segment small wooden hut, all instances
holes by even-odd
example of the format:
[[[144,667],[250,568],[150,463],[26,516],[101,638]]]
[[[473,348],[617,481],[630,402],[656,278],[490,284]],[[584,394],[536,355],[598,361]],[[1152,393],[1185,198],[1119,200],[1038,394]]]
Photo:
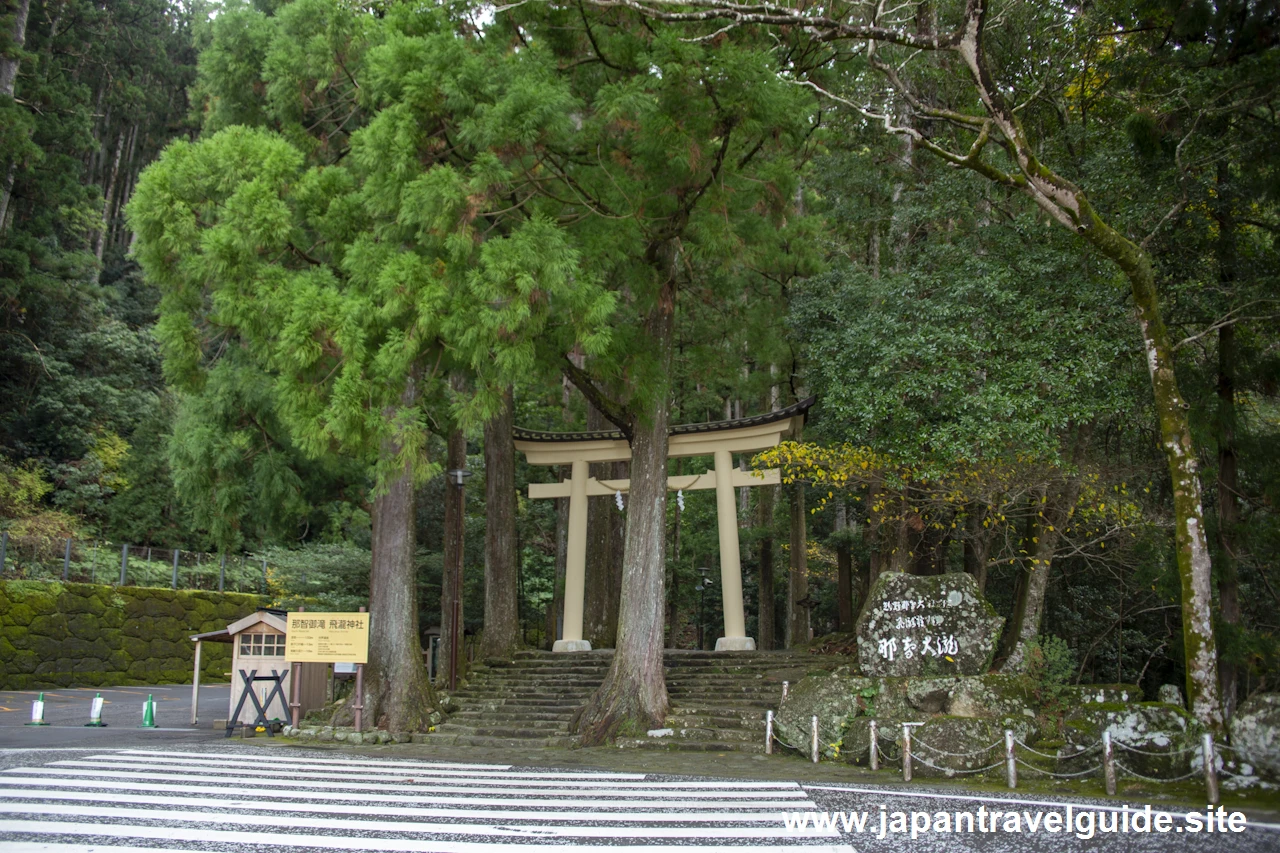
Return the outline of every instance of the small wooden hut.
[[[226,719],[232,726],[254,723],[257,712],[252,700],[246,700],[238,715],[232,719],[245,687],[242,672],[266,677],[273,672],[284,673],[283,688],[286,702],[282,703],[278,694],[273,695],[272,682],[254,682],[253,691],[264,708],[268,719],[291,720],[291,711],[286,701],[292,698],[292,666],[285,656],[287,625],[286,612],[277,610],[261,609],[229,625],[225,629],[190,636],[195,645],[192,704],[192,725],[198,724],[198,702],[202,643],[207,642],[232,643],[231,693]],[[329,665],[325,663],[301,663],[298,700],[301,714],[325,704],[328,692]]]

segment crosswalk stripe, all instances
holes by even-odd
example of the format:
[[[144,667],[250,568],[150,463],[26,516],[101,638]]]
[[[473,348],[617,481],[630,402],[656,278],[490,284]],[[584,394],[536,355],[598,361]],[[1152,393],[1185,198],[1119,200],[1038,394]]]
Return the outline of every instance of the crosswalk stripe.
[[[340,837],[317,835],[206,830],[192,830],[168,827],[125,827],[101,825],[69,824],[56,826],[34,821],[0,820],[0,832],[53,834],[112,837],[152,838],[183,842],[265,845],[353,850],[422,852],[427,849],[433,853],[528,853],[533,847],[527,843],[503,844],[457,841],[432,841],[428,844],[415,839]],[[778,853],[777,844],[727,847],[719,845],[682,845],[609,845],[607,853],[724,853],[727,849],[737,853]],[[852,846],[847,844],[805,845],[805,853],[854,853]]]
[[[523,772],[493,764],[476,771],[459,764],[442,777],[434,763],[327,759],[322,763],[286,754],[278,763],[260,754],[167,755],[132,751],[94,754],[91,758],[0,771],[0,850],[15,853],[14,844],[48,844],[47,853],[86,850],[89,844],[119,848],[101,853],[127,853],[131,844],[148,850],[192,844],[239,850],[241,845],[287,849],[430,851],[437,853],[532,853],[529,848],[670,853],[772,851],[783,846],[854,853],[832,826],[796,837],[783,822],[784,813],[817,809],[809,794],[795,782],[770,782],[744,786],[729,780],[655,780],[643,774],[599,774],[587,771]]]
[[[491,836],[541,838],[617,838],[618,827],[603,825],[568,825],[524,824],[501,826],[483,823],[439,823],[411,821],[363,820],[340,818],[312,818],[295,815],[288,818],[288,826],[307,829],[333,829],[363,832],[432,833],[474,836]],[[241,826],[279,827],[281,822],[277,816],[229,812],[212,812],[169,810],[162,811],[108,806],[79,806],[37,803],[0,803],[0,814],[127,819]],[[789,837],[779,816],[773,827],[728,827],[706,826],[697,828],[697,836],[705,838],[741,839]],[[644,829],[645,837],[668,838],[686,838],[692,833],[685,827],[649,826]],[[811,834],[838,838],[838,831],[827,828]]]
[[[592,782],[587,783],[579,773],[560,773],[531,779],[522,774],[467,774],[488,782],[501,779],[507,784],[541,785],[545,778],[572,778],[576,785],[589,784],[595,786],[659,788],[706,788],[723,787],[723,783],[703,781],[659,782],[645,781],[645,774],[591,774]],[[151,767],[151,764],[133,764],[140,759],[133,756],[124,758],[104,754],[88,756],[77,760],[68,759],[51,762],[50,766],[86,766],[83,762],[94,762],[93,766],[108,767]],[[212,759],[173,759],[172,763],[181,767],[224,768],[240,773],[244,773],[244,757]],[[392,762],[371,763],[354,759],[350,761],[328,760],[320,769],[362,770],[367,768],[386,769],[397,769],[403,766]],[[735,788],[759,790],[796,789],[797,783],[791,782],[734,781]],[[292,761],[271,761],[271,767],[276,770],[310,769],[310,759],[304,762]],[[411,769],[434,769],[437,765],[422,763],[405,763],[404,767]],[[385,775],[401,780],[411,774],[395,773]],[[452,768],[466,768],[463,764],[446,765]],[[167,768],[171,765],[157,762],[154,766]],[[321,778],[331,778],[330,774]],[[373,778],[365,773],[365,778]],[[452,781],[453,777],[443,777]]]
[[[445,770],[431,769],[432,776],[503,780],[528,780],[536,782],[577,778],[581,774],[569,773],[510,771],[481,771],[473,773],[461,770]],[[120,762],[87,759],[67,759],[52,763],[57,766],[70,767],[122,767]],[[210,774],[235,774],[245,772],[243,767],[211,767],[199,767],[202,772]],[[373,773],[365,772],[364,777],[372,779],[405,779],[406,773]],[[294,772],[292,776],[304,778],[331,778],[333,770],[326,772]],[[172,769],[174,765],[155,763],[131,765],[131,769]],[[621,778],[628,780],[643,780],[644,774],[629,774]],[[620,778],[616,775],[604,774],[604,779]],[[180,767],[190,766],[184,762],[177,765]]]
[[[814,807],[808,798],[788,800],[646,800],[595,800],[583,797],[543,798],[489,797],[442,797],[425,793],[416,797],[378,795],[381,802],[409,804],[417,803],[441,806],[466,806],[479,807],[524,805],[530,808],[573,807],[611,814],[617,811],[652,809],[656,806],[684,811],[709,810],[801,810]],[[264,788],[229,791],[221,787],[189,785],[167,786],[138,783],[128,786],[129,790],[159,792],[205,793],[215,796],[244,798],[249,792],[257,799],[275,798],[291,802],[299,798],[332,802],[369,802],[364,797],[342,793],[315,794],[303,791],[280,791]],[[60,788],[90,789],[101,792],[104,787],[57,780],[57,785],[49,784],[43,790],[53,787]],[[40,778],[25,779],[26,784],[41,785]],[[112,787],[109,796],[114,798],[121,789]],[[211,805],[221,804],[222,800],[208,800]],[[96,795],[100,800],[104,795],[100,793]]]
[[[410,792],[420,795],[465,795],[468,801],[480,794],[543,798],[588,795],[595,798],[628,797],[640,801],[666,799],[677,793],[688,800],[745,800],[757,798],[763,793],[775,798],[807,799],[807,795],[799,787],[789,791],[754,792],[705,790],[637,789],[599,789],[588,787],[526,788],[519,786],[461,787],[431,783],[428,779],[417,785],[367,785],[337,782],[291,782],[287,783],[292,796],[319,796],[310,789],[351,791],[382,796],[390,792]],[[27,783],[54,784],[59,780],[40,777],[69,777],[86,782],[91,779],[98,782],[94,787],[118,789],[134,787],[137,773],[107,772],[80,773],[64,768],[13,768],[25,773],[41,775],[22,777]],[[239,777],[231,779],[218,779],[219,786],[205,788],[213,793],[225,792],[230,785],[245,786],[261,786],[262,777]],[[167,773],[151,773],[146,778],[180,782],[191,778],[189,774]],[[14,784],[6,774],[13,771],[0,772],[0,785]],[[609,799],[598,799],[601,804],[610,803]],[[273,790],[283,790],[282,786],[273,786]]]
[[[213,806],[281,813],[286,815],[302,812],[326,814],[347,814],[372,817],[381,815],[407,817],[474,818],[480,810],[473,808],[409,808],[385,806],[324,804],[298,802],[268,803],[239,799],[211,801],[207,798],[189,797],[158,797],[112,793],[112,802],[145,805],[185,806],[203,808]],[[778,822],[778,809],[796,810],[817,809],[813,802],[770,804],[769,810],[761,813],[736,814],[726,819],[723,807],[712,810],[659,812],[651,811],[545,811],[540,804],[524,810],[483,810],[483,816],[508,820],[582,821],[593,820],[612,823],[653,821],[658,822],[725,822],[729,820],[752,822]],[[46,790],[10,794],[13,800],[55,800],[99,802],[102,794]]]
[[[291,761],[315,765],[354,764],[373,766],[419,767],[432,767],[466,769],[479,771],[492,770],[508,770],[513,766],[509,764],[470,764],[462,762],[422,761],[406,759],[395,759],[381,760],[368,758],[320,758],[316,757],[296,758],[291,757]],[[244,761],[245,755],[218,756],[207,753],[193,752],[131,749],[123,749],[109,754],[90,756],[96,758],[134,756],[152,759],[171,758],[201,761]],[[638,774],[611,774],[621,777],[633,778]]]

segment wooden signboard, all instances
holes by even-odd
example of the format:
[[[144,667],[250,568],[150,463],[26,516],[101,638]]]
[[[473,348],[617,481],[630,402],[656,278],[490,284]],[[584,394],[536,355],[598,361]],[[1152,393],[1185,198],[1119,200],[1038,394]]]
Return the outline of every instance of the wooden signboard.
[[[287,625],[285,658],[291,662],[330,662],[367,663],[369,623],[369,613],[345,613],[289,612]]]

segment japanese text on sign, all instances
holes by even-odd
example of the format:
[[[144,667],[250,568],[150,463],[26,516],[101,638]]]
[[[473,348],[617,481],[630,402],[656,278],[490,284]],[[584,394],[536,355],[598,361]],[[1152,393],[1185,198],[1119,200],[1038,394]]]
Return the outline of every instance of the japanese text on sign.
[[[322,613],[290,612],[288,616],[286,639],[286,658],[291,662],[334,662],[367,663],[369,615],[365,613]]]

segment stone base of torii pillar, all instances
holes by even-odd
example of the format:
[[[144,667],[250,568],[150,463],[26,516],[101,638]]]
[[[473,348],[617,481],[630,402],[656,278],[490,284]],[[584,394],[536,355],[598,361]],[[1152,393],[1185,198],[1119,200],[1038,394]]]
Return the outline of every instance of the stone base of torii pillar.
[[[754,651],[756,647],[754,639],[750,637],[722,637],[717,639],[715,647],[715,651],[719,652],[724,651]]]
[[[580,652],[591,651],[592,647],[589,641],[581,639],[576,640],[571,639],[567,640],[558,640],[553,643],[552,652]]]

